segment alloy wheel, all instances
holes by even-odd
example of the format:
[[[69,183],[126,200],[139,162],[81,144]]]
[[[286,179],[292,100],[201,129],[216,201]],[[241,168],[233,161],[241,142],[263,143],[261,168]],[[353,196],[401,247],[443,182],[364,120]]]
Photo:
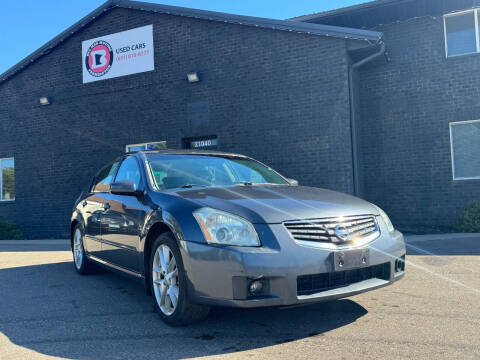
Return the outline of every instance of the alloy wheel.
[[[77,228],[75,231],[74,236],[74,243],[73,252],[75,265],[78,271],[81,268],[83,259],[83,240],[81,231]]]
[[[171,249],[167,245],[163,244],[158,247],[154,256],[152,276],[154,291],[157,303],[162,313],[168,316],[173,314],[178,304],[179,295],[178,272],[176,259]]]

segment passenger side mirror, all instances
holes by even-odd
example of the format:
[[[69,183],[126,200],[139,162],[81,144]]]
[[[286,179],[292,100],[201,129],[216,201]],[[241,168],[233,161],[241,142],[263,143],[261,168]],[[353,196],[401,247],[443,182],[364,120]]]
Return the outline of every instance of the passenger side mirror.
[[[113,183],[110,186],[110,191],[112,194],[121,195],[129,195],[133,196],[137,195],[141,192],[137,190],[136,185],[134,182],[130,181],[121,181]]]
[[[294,179],[287,179],[288,183],[292,186],[298,186],[299,184],[298,180]]]

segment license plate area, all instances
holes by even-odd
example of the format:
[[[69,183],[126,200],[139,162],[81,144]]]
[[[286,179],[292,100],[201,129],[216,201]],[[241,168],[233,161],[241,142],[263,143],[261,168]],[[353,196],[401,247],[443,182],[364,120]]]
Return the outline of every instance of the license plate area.
[[[337,251],[333,253],[333,271],[341,271],[359,268],[368,267],[370,264],[370,253],[368,248],[363,249],[357,249],[353,250]]]

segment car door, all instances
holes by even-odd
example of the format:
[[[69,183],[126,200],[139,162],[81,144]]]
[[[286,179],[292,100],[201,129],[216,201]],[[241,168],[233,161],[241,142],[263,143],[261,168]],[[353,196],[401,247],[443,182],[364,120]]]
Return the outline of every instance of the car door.
[[[109,193],[105,195],[105,205],[107,208],[103,216],[102,225],[102,255],[107,261],[120,267],[135,272],[139,272],[139,258],[138,254],[141,234],[145,218],[150,211],[150,207],[142,202],[144,196],[140,195],[121,195]],[[114,182],[125,181],[130,181],[135,183],[137,189],[143,189],[145,182],[141,170],[140,165],[135,157],[131,156],[125,158],[121,164],[115,178]]]
[[[119,164],[119,160],[115,162],[111,163],[100,170],[94,178],[90,189],[84,200],[80,202],[80,206],[84,220],[85,226],[85,248],[88,253],[96,257],[101,257],[101,252],[102,248],[101,243],[101,227],[102,217],[104,213],[105,195],[109,190],[109,186],[112,181]]]

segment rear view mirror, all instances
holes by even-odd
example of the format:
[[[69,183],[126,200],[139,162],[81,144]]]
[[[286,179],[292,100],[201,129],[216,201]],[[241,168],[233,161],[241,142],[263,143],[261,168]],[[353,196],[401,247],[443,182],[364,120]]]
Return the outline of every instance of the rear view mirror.
[[[112,194],[123,195],[137,195],[139,192],[136,187],[135,183],[134,183],[130,181],[121,181],[113,183],[110,186],[110,191]]]
[[[292,186],[298,186],[299,184],[298,180],[294,179],[287,179],[288,183]]]

